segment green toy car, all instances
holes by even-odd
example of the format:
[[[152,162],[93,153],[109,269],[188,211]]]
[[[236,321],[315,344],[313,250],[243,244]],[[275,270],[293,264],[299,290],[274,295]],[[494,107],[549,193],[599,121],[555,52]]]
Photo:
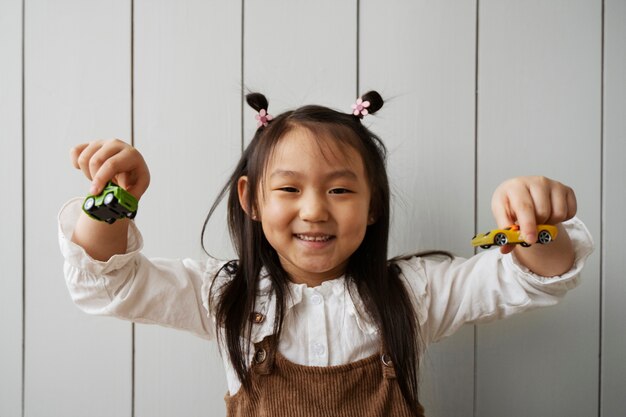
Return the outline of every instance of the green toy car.
[[[88,195],[85,199],[82,206],[83,210],[87,215],[96,220],[103,221],[109,224],[113,224],[117,219],[128,218],[132,219],[136,216],[138,205],[137,199],[125,190],[110,180],[99,195]]]

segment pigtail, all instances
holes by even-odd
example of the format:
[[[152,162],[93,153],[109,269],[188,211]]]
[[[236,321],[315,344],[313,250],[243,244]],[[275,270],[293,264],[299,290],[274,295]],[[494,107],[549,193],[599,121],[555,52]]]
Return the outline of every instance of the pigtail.
[[[368,109],[370,114],[374,114],[383,107],[384,101],[380,94],[377,91],[373,90],[362,95],[362,100],[370,102],[370,106]]]
[[[360,119],[367,115],[375,113],[383,107],[384,101],[380,94],[376,90],[371,90],[361,96],[357,99],[356,103],[352,105],[352,114]]]
[[[260,93],[254,92],[246,95],[245,98],[248,105],[258,112],[264,109],[267,111],[268,107],[268,101],[266,97]]]
[[[274,117],[267,112],[268,106],[268,100],[263,94],[259,93],[250,93],[246,95],[246,101],[252,108],[258,112],[258,113],[255,117],[257,121],[257,129],[263,127],[267,127],[269,123]]]

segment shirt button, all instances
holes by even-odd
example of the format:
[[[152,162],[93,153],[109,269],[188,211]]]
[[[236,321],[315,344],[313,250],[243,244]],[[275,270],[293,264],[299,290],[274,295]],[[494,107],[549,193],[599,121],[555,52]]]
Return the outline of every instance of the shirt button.
[[[323,356],[325,354],[326,350],[326,348],[321,343],[315,342],[314,342],[312,346],[312,350],[314,354],[315,355],[319,357]]]
[[[322,297],[318,294],[313,294],[311,297],[311,301],[314,305],[318,305],[322,303]]]

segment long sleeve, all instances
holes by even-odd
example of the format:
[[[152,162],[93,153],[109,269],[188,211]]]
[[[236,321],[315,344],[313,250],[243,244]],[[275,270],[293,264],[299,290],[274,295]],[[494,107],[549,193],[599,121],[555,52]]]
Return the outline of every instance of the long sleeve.
[[[149,259],[140,253],[143,243],[140,232],[132,221],[129,229],[127,253],[113,256],[106,262],[94,260],[82,248],[71,241],[73,229],[81,209],[80,200],[74,199],[67,203],[59,212],[59,240],[61,251],[65,259],[64,270],[67,286],[72,299],[79,308],[90,314],[112,316],[136,322],[162,325],[192,332],[201,337],[210,339],[214,337],[214,324],[208,313],[208,293],[216,271],[222,266],[221,262],[211,258],[205,261],[186,259]]]
[[[560,276],[547,278],[534,274],[518,262],[513,254],[502,255],[499,250],[485,251],[468,259],[458,258],[448,260],[432,257],[417,257],[398,263],[413,294],[423,336],[427,344],[449,336],[464,324],[491,321],[534,308],[554,305],[571,289],[578,285],[580,272],[586,259],[593,250],[593,241],[587,229],[579,219],[575,218],[563,224],[573,243],[575,251],[575,261],[571,270]]]

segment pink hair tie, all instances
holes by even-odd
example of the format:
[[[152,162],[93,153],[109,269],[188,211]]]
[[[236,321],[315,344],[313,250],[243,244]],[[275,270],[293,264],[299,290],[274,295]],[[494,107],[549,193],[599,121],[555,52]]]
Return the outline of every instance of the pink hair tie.
[[[356,103],[352,105],[353,113],[353,115],[358,117],[361,118],[364,116],[368,115],[368,111],[367,109],[370,105],[370,101],[364,101],[359,97],[356,102]]]
[[[267,113],[265,109],[261,109],[259,113],[255,117],[258,122],[257,124],[257,128],[261,127],[262,126],[268,126],[269,121],[273,120],[273,116]]]

